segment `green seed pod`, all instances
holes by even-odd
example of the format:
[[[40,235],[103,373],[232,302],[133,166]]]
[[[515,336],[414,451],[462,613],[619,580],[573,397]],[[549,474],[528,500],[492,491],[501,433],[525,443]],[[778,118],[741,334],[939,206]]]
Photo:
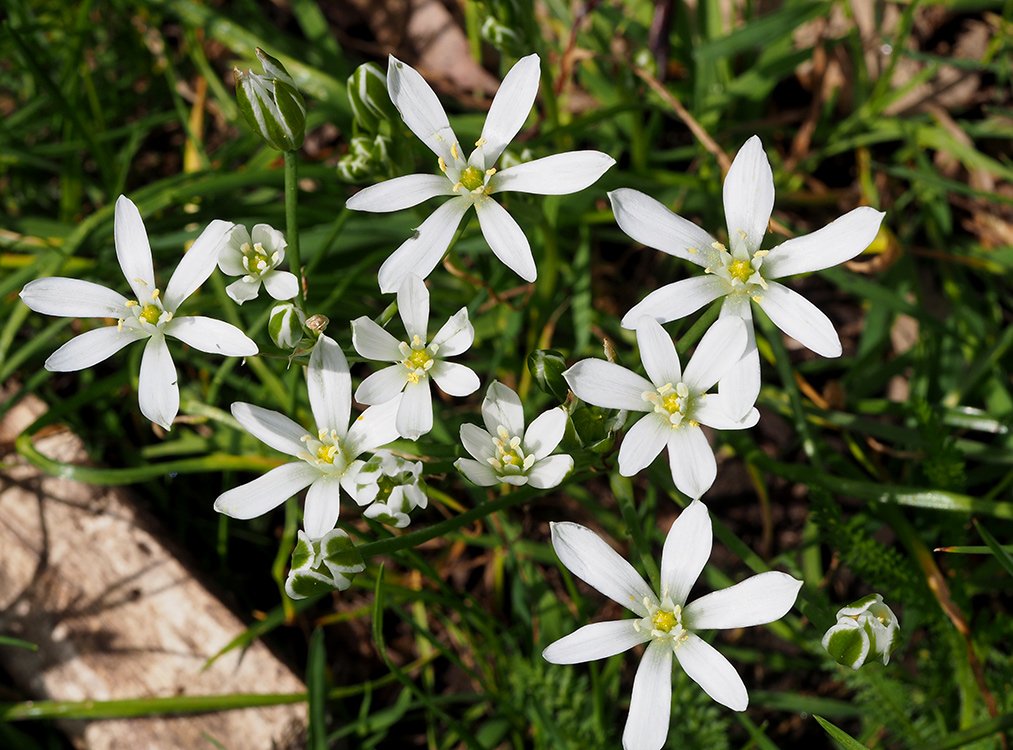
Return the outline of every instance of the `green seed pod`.
[[[237,101],[240,111],[251,128],[261,136],[267,144],[281,151],[294,151],[301,147],[304,139],[306,114],[305,103],[293,80],[281,63],[258,48],[255,52],[263,65],[264,75],[236,70]]]

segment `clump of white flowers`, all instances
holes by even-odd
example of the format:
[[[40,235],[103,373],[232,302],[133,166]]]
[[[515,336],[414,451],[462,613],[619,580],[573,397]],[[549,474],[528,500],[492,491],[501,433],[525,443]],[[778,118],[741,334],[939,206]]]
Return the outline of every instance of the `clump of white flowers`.
[[[400,529],[410,524],[410,513],[417,508],[426,508],[428,504],[425,482],[422,478],[422,462],[410,461],[389,451],[380,450],[365,462],[351,481],[351,496],[360,505],[365,506],[363,516]]]

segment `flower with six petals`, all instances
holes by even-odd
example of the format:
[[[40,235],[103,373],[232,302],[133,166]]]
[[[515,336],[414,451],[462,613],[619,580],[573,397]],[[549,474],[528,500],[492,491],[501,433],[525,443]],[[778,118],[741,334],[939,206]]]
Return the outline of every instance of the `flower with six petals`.
[[[277,270],[285,258],[286,241],[283,233],[265,224],[256,224],[250,234],[243,225],[235,225],[229,235],[227,243],[222,250],[218,260],[219,269],[227,275],[243,277],[228,286],[226,290],[229,296],[240,305],[257,297],[262,284],[270,296],[279,301],[290,300],[298,294],[298,280],[292,272]]]

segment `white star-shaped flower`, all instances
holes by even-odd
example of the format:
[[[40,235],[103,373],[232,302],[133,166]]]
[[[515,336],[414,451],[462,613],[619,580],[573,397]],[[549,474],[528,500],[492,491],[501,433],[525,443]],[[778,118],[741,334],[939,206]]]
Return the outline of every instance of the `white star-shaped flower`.
[[[667,444],[672,476],[678,489],[693,499],[699,499],[713,484],[717,470],[715,458],[700,425],[727,430],[745,429],[757,423],[759,413],[751,405],[742,417],[733,417],[728,395],[706,393],[710,388],[727,376],[742,358],[747,342],[746,324],[736,316],[719,320],[704,334],[684,372],[672,340],[655,319],[644,316],[636,329],[641,358],[650,381],[617,364],[595,359],[582,360],[563,373],[576,397],[596,406],[647,413],[626,432],[619,453],[620,474],[631,477],[652,463]]]
[[[257,297],[262,284],[270,296],[279,301],[293,299],[298,293],[298,280],[292,272],[277,270],[285,258],[286,241],[282,233],[266,224],[258,224],[253,227],[252,234],[242,225],[235,225],[232,230],[218,260],[219,267],[226,275],[243,277],[228,286],[226,290],[229,296],[240,305]]]
[[[504,149],[522,127],[535,100],[540,79],[539,58],[535,53],[519,60],[507,74],[492,103],[479,140],[467,159],[435,93],[417,71],[391,55],[387,75],[389,95],[407,125],[437,157],[441,174],[415,174],[392,179],[357,192],[346,204],[349,209],[374,212],[389,212],[405,209],[437,196],[454,196],[432,213],[402,245],[382,265],[377,276],[382,292],[395,292],[409,273],[425,278],[441,260],[467,210],[474,205],[484,237],[495,255],[508,267],[528,282],[535,280],[537,273],[529,242],[513,217],[491,197],[498,192],[514,191],[543,195],[570,194],[592,185],[615,161],[609,155],[596,151],[576,151],[548,156],[498,171],[495,166]]]
[[[430,379],[434,380],[445,393],[459,397],[470,395],[480,386],[480,379],[469,367],[446,360],[467,350],[474,340],[474,332],[466,308],[462,308],[443,325],[429,342],[428,327],[430,296],[424,282],[412,273],[405,278],[397,294],[398,307],[407,335],[407,341],[398,342],[396,338],[368,317],[363,316],[352,322],[354,348],[363,358],[396,363],[369,375],[355,391],[355,400],[367,404],[381,404],[404,393],[397,414],[397,429],[403,437],[414,440],[433,429],[433,418]]]
[[[712,646],[696,634],[703,630],[742,628],[772,622],[784,616],[794,604],[803,582],[781,572],[760,573],[728,588],[705,595],[687,604],[686,599],[710,556],[712,544],[711,521],[705,504],[694,500],[671,526],[664,546],[661,563],[661,592],[657,595],[632,566],[591,530],[574,523],[555,523],[551,525],[552,544],[561,562],[576,576],[606,596],[633,612],[637,618],[589,624],[547,646],[542,657],[554,664],[574,664],[609,657],[643,643],[648,644],[635,676],[623,741],[624,750],[660,750],[667,739],[671,711],[673,655],[683,669],[714,700],[738,712],[747,709],[748,693],[734,666]]]
[[[470,423],[462,425],[460,435],[464,447],[475,460],[463,458],[457,460],[454,465],[471,481],[481,486],[490,486],[503,483],[519,486],[528,484],[540,490],[558,486],[574,466],[572,457],[566,454],[550,455],[562,439],[566,427],[567,415],[562,407],[553,408],[536,417],[526,431],[522,404],[515,391],[495,380],[489,387],[482,405],[482,412],[486,430]]]
[[[634,189],[619,189],[609,194],[617,223],[633,240],[704,267],[707,275],[690,278],[660,287],[631,309],[622,320],[623,327],[634,328],[644,314],[666,322],[684,317],[723,296],[721,317],[736,316],[748,321],[748,352],[741,365],[721,383],[722,393],[730,389],[733,411],[742,414],[749,410],[760,389],[760,367],[752,325],[751,301],[757,303],[783,332],[822,356],[835,357],[842,355],[841,343],[831,320],[807,299],[773,280],[835,266],[859,255],[874,240],[885,214],[870,207],[858,207],[816,232],[787,241],[770,250],[760,250],[774,203],[774,187],[771,169],[759,138],[753,135],[737,153],[722,187],[730,250],[705,231],[677,215],[652,198]]]
[[[237,402],[232,405],[232,413],[246,431],[267,445],[299,460],[282,465],[252,481],[223,493],[215,502],[215,510],[231,517],[246,520],[266,513],[308,486],[304,511],[304,528],[311,539],[320,539],[335,527],[339,514],[340,488],[358,501],[359,491],[355,483],[356,475],[365,463],[357,456],[397,439],[395,417],[399,399],[368,408],[348,426],[351,409],[351,380],[346,359],[337,342],[322,334],[313,349],[307,371],[307,389],[317,432],[312,434],[285,415],[247,403]]]
[[[133,341],[147,340],[141,361],[138,390],[139,407],[144,416],[168,430],[179,410],[179,394],[176,370],[165,340],[166,336],[175,338],[200,351],[227,356],[245,357],[258,354],[258,346],[236,327],[225,322],[202,316],[176,317],[177,309],[213,272],[230,223],[218,220],[212,221],[183,256],[162,294],[155,284],[151,250],[143,223],[136,206],[122,194],[115,204],[114,239],[119,264],[135,298],[129,300],[117,292],[92,282],[60,277],[38,279],[28,283],[19,294],[26,305],[36,312],[54,316],[111,318],[118,320],[117,324],[94,329],[74,337],[50,356],[45,363],[46,370],[64,372],[81,370],[103,361]]]

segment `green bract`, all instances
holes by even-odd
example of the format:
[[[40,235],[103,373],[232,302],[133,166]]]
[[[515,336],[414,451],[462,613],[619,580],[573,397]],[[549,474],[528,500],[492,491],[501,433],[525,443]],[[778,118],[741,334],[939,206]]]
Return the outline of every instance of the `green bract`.
[[[237,102],[240,110],[249,125],[272,147],[282,151],[293,151],[300,148],[304,140],[306,112],[305,103],[293,80],[281,63],[258,48],[255,53],[263,65],[264,75],[236,70]]]

